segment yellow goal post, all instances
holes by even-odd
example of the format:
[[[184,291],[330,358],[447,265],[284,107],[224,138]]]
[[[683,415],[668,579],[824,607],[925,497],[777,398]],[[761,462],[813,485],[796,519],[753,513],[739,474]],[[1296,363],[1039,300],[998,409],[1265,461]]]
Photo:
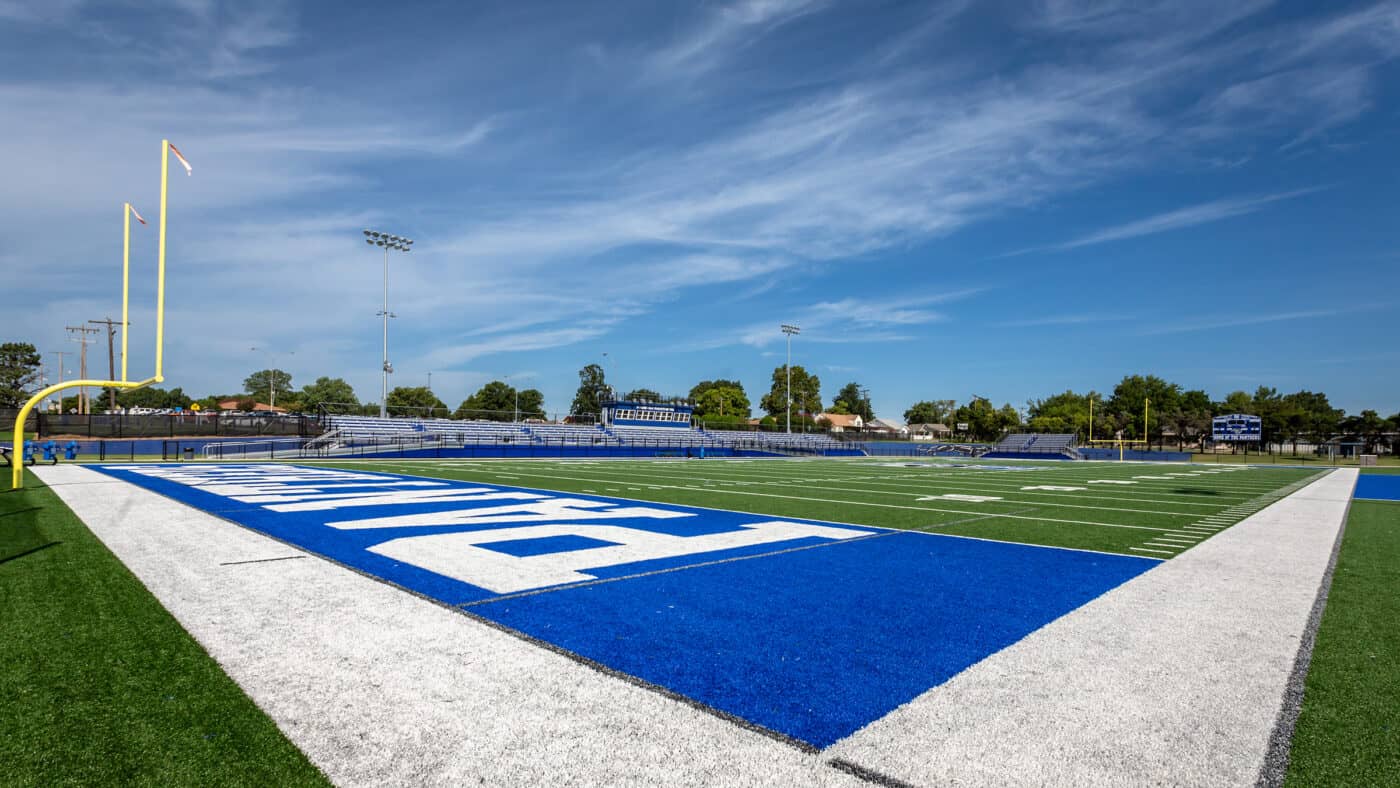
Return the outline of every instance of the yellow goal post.
[[[163,382],[163,351],[166,254],[166,228],[169,158],[173,148],[169,140],[162,140],[158,248],[157,296],[155,351],[155,370],[151,377],[138,381],[129,381],[127,373],[127,337],[128,331],[130,264],[130,218],[135,212],[130,203],[123,203],[123,258],[121,380],[106,380],[84,379],[66,381],[46,387],[32,395],[18,412],[14,428],[12,451],[12,489],[22,489],[24,479],[23,450],[25,435],[24,425],[33,409],[45,399],[65,389],[84,387],[135,389]],[[190,165],[175,148],[175,155],[187,172],[191,171]]]

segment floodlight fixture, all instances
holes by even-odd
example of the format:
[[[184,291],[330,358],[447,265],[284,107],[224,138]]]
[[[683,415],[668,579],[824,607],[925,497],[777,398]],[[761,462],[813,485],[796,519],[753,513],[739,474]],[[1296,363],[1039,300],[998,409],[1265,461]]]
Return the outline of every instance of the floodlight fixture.
[[[785,414],[786,418],[786,432],[791,434],[791,412],[792,408],[791,385],[791,339],[793,335],[800,334],[800,328],[791,324],[781,324],[780,328],[785,335],[787,343],[787,362],[785,367],[787,382],[787,390]]]
[[[394,371],[388,357],[387,348],[388,320],[397,316],[389,311],[387,298],[388,286],[388,250],[393,250],[405,252],[409,251],[408,244],[413,243],[402,237],[383,232],[365,229],[366,242],[371,245],[384,248],[383,273],[383,308],[379,315],[383,320],[383,339],[382,380],[380,410],[380,418],[387,417],[388,376]]]

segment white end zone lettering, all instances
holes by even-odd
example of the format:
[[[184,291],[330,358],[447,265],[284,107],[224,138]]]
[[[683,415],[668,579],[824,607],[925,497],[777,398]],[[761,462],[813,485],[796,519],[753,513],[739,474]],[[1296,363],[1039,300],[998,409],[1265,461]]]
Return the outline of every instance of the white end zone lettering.
[[[812,537],[837,540],[868,536],[871,532],[785,521],[768,521],[745,526],[742,530],[697,536],[677,536],[604,524],[554,524],[409,537],[383,542],[368,550],[497,593],[512,593],[550,586],[597,579],[583,570]],[[514,556],[479,547],[495,542],[571,535],[616,543],[608,546],[530,556]]]

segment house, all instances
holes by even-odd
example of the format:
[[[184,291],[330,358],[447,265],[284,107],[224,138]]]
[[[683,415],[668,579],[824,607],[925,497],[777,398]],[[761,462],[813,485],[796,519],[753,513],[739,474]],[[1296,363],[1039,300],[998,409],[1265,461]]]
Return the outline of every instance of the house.
[[[902,439],[908,437],[910,429],[898,421],[879,419],[873,419],[866,423],[866,430],[872,433],[882,436]]]
[[[286,409],[269,405],[259,402],[255,402],[251,410],[255,412],[287,413]],[[239,403],[245,400],[241,399],[231,399],[221,401],[217,404],[220,411],[240,411]]]
[[[953,431],[944,424],[935,424],[922,423],[908,425],[908,436],[911,440],[934,441],[942,441],[950,438]]]
[[[864,423],[861,417],[855,414],[841,414],[823,413],[818,415],[816,421],[820,423],[825,422],[826,428],[831,432],[837,433],[852,430],[858,431],[863,429]]]

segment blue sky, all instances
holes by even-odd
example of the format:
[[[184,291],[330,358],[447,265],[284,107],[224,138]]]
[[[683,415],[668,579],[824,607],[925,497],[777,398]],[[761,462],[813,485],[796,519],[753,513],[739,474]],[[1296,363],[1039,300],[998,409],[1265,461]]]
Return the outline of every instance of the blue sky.
[[[798,0],[711,2],[297,4],[0,0],[0,165],[3,169],[0,305],[15,335],[47,353],[74,348],[62,326],[119,313],[121,202],[157,215],[159,139],[168,135],[192,161],[195,176],[171,175],[167,383],[197,395],[238,390],[245,374],[275,361],[303,385],[319,375],[345,376],[365,401],[379,398],[381,258],[359,235],[366,226],[416,238],[413,253],[390,258],[392,385],[432,385],[450,406],[495,377],[543,390],[548,410],[567,410],[582,364],[604,361],[615,385],[682,393],[701,378],[739,377],[756,403],[784,352],[780,322],[800,324],[792,359],[821,375],[825,402],[849,379],[869,386],[877,414],[897,417],[916,399],[986,397],[1015,404],[1069,388],[1109,390],[1124,373],[1152,372],[1221,398],[1235,388],[1323,389],[1346,410],[1400,411],[1400,350],[1394,342],[1400,280],[1400,66],[1400,2],[1172,2],[1150,11],[1110,0],[935,4]],[[155,226],[134,231],[133,372],[151,367]]]

